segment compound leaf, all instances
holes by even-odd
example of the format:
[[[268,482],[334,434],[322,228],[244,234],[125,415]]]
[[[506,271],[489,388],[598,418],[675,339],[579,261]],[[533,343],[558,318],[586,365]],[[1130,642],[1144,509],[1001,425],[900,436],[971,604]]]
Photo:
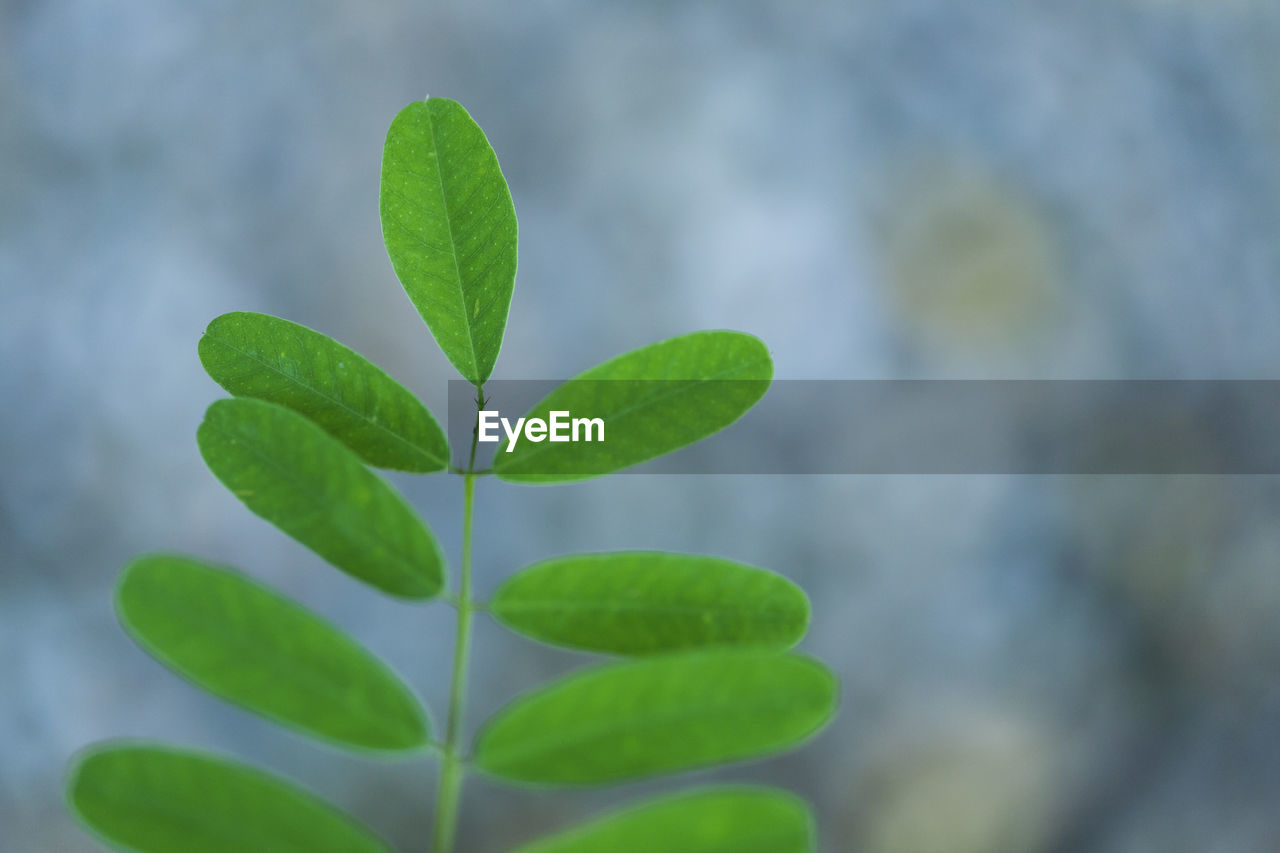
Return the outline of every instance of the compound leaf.
[[[217,400],[209,408],[196,436],[203,458],[217,477],[252,510],[342,570],[396,597],[422,599],[437,595],[443,584],[443,556],[436,540],[399,494],[365,467],[353,452],[305,417],[276,404],[247,398]]]
[[[519,848],[515,853],[651,853],[658,850],[677,850],[681,853],[811,853],[814,848],[814,821],[807,803],[785,791],[759,787],[722,787],[689,790],[616,811],[576,828]]]
[[[409,391],[364,357],[325,335],[298,324],[269,315],[237,311],[214,318],[199,343],[199,357],[209,375],[233,396],[257,398],[283,405],[311,419],[375,467],[425,473],[443,470],[449,463],[449,448],[443,429],[426,407]]]
[[[599,784],[639,778],[776,753],[800,743],[821,728],[835,711],[837,683],[826,667],[808,657],[751,650],[707,650],[626,662],[586,670],[516,700],[492,719],[477,736],[473,757],[478,769],[506,779],[536,784],[569,785]]]
[[[271,851],[275,853],[391,853],[391,848],[366,828],[317,797],[287,781],[244,764],[209,754],[156,744],[102,744],[81,755],[73,767],[67,795],[72,810],[88,828],[113,845],[143,853],[242,853],[246,851]]]
[[[122,625],[147,652],[195,684],[227,700],[306,733],[347,746],[376,750],[412,750],[428,743],[426,714],[407,687],[377,658],[331,624],[279,594],[234,571],[173,554],[140,557],[126,568],[116,590],[116,609]]]
[[[604,421],[604,441],[534,442],[524,435],[509,451],[506,442],[500,444],[493,461],[494,472],[501,478],[513,482],[550,483],[582,480],[627,468],[706,438],[735,422],[764,395],[772,378],[772,363],[765,345],[755,336],[733,331],[701,331],[663,341],[629,352],[588,370],[552,391],[525,416],[549,421],[552,412],[568,413],[574,418],[598,418]]]
[[[517,258],[517,221],[509,190],[494,152],[481,129],[458,103],[440,97],[407,105],[394,119],[386,136],[382,164],[380,210],[385,245],[398,278],[447,357],[464,378],[479,386],[490,376],[501,345],[513,288]]]
[[[643,655],[704,646],[729,645],[789,648],[801,639],[807,627],[810,607],[801,588],[773,572],[710,556],[640,551],[570,555],[539,562],[517,573],[500,586],[489,606],[496,619],[514,630],[545,642],[587,650],[628,655]]]

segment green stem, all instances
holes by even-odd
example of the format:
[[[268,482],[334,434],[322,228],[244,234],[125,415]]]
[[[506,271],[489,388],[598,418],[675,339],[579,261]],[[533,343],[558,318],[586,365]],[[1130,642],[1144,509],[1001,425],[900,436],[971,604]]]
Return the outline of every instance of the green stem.
[[[471,598],[472,536],[475,480],[477,475],[474,468],[477,436],[473,430],[469,462],[464,475],[464,504],[462,549],[459,590],[456,600],[457,622],[448,714],[441,772],[437,797],[433,853],[451,853],[456,829],[463,771],[460,743],[462,732],[473,608]],[[477,403],[483,400],[481,391]]]

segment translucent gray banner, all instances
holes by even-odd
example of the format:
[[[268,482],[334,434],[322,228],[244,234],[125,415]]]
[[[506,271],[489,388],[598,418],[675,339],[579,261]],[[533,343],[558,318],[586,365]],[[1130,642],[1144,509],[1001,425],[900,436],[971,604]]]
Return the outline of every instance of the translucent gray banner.
[[[775,380],[762,401],[732,426],[692,446],[631,468],[624,473],[663,474],[1188,474],[1211,475],[1280,474],[1280,380],[1033,380],[965,381],[939,380]],[[497,380],[486,384],[487,406],[513,423],[563,381]],[[456,463],[464,467],[476,418],[476,389],[464,381],[449,382],[448,429]],[[496,442],[478,446],[477,467],[489,467]],[[609,438],[608,412],[573,411],[572,417],[605,416],[606,443]],[[705,383],[705,398],[711,399],[720,383]]]

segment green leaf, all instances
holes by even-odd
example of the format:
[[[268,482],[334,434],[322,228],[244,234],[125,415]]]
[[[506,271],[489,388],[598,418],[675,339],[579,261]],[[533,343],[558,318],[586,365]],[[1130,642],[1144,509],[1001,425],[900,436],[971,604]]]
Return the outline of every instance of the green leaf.
[[[236,312],[219,316],[210,323],[199,344],[199,357],[209,376],[234,396],[257,398],[283,405],[314,421],[373,466],[425,473],[443,470],[449,463],[449,445],[440,424],[414,395],[363,356],[323,334],[287,320],[263,314]]]
[[[494,152],[481,129],[458,103],[440,97],[407,105],[393,120],[386,138],[382,164],[380,210],[384,240],[395,272],[446,356],[467,380],[478,386],[488,379],[500,350],[514,283],[517,259],[517,221],[511,197]]]
[[[787,792],[775,789],[743,786],[700,789],[685,791],[611,813],[572,830],[519,848],[515,853],[650,853],[667,849],[681,853],[810,853],[814,848],[815,836],[811,811],[805,802]]]
[[[797,643],[807,629],[809,603],[802,589],[777,574],[716,557],[658,552],[617,552],[561,556],[532,565],[503,582],[489,605],[496,618],[513,630],[549,643],[600,652],[639,655],[712,645],[750,645],[786,649]]]
[[[110,844],[143,853],[243,853],[248,850],[276,853],[391,853],[392,849],[366,828],[317,797],[287,781],[244,764],[201,752],[189,751],[158,744],[102,744],[83,753],[74,764],[68,790],[69,805],[85,826]]]
[[[350,450],[305,417],[276,404],[245,398],[218,400],[210,406],[196,434],[200,450],[211,471],[250,509],[349,574],[395,596],[412,599],[431,598],[442,589],[444,559],[437,541],[399,494],[366,468]]]
[[[645,777],[766,755],[790,748],[817,732],[832,716],[837,702],[837,681],[823,665],[807,657],[749,650],[715,650],[644,659],[585,670],[515,701],[490,721],[477,737],[473,758],[479,770],[520,782],[567,785],[598,784]]]
[[[603,475],[644,462],[712,435],[737,420],[763,396],[771,382],[772,364],[766,347],[757,337],[730,331],[704,331],[673,338],[621,355],[583,373],[551,392],[525,416],[548,420],[552,411],[568,412],[572,418],[601,418],[604,422],[604,441],[553,442],[544,440],[536,444],[523,435],[508,453],[507,443],[500,444],[493,461],[494,472],[504,480],[531,483],[567,482]]]
[[[148,653],[197,685],[221,697],[274,720],[342,745],[377,750],[410,750],[424,746],[429,739],[425,713],[411,692],[382,662],[331,624],[286,598],[236,572],[177,555],[156,555],[140,558],[127,567],[115,592],[117,612],[123,626]]]

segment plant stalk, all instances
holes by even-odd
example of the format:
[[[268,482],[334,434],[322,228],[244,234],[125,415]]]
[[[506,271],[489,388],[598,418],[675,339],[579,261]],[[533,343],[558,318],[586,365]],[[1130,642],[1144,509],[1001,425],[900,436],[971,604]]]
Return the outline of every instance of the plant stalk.
[[[468,466],[464,473],[464,508],[459,590],[456,600],[457,621],[448,713],[441,771],[436,803],[433,853],[451,853],[456,829],[463,771],[460,743],[462,733],[471,633],[472,606],[471,589],[472,537],[475,481],[477,476],[474,466],[478,433],[473,430]],[[478,388],[477,409],[483,406],[483,391]]]

